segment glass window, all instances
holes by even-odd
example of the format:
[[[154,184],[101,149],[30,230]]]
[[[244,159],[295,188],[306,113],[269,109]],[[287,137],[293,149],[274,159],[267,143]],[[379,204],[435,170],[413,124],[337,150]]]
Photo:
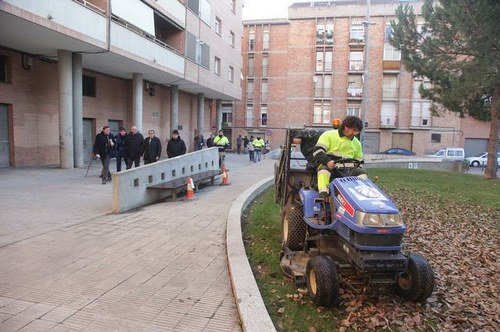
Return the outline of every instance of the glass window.
[[[246,111],[246,126],[248,127],[252,127],[253,125],[253,104],[247,104]]]
[[[362,22],[360,21],[354,21],[351,23],[350,32],[350,42],[364,42],[364,27]]]
[[[214,62],[214,70],[215,74],[220,75],[221,71],[220,73],[221,67],[221,59],[217,57],[215,57]]]
[[[361,75],[349,75],[348,78],[349,79],[348,84],[348,89],[347,94],[348,92],[348,97],[362,97],[363,87],[363,76]]]
[[[360,115],[360,105],[348,105],[347,108],[347,116],[355,116],[359,117]]]
[[[397,76],[398,75],[384,75],[383,78],[383,98],[396,98],[398,94],[397,87],[398,87]]]
[[[269,48],[270,35],[269,31],[264,31],[263,34],[263,50],[268,50]]]
[[[326,52],[325,50],[324,68],[324,69],[326,72],[330,72],[332,71],[333,57],[333,53],[331,50],[327,50]]]
[[[261,83],[261,101],[262,101],[266,102],[268,98],[268,82],[267,80],[263,80]]]
[[[323,46],[326,33],[325,26],[323,23],[318,23],[316,27],[316,43]]]
[[[400,61],[401,59],[401,51],[398,49],[392,46],[390,43],[386,42],[385,44],[384,42],[384,57],[383,59],[387,61]]]
[[[329,21],[328,20],[325,26],[325,44],[328,45],[333,45],[333,33],[334,27],[333,22]]]
[[[85,75],[82,75],[82,84],[83,96],[90,97],[96,97],[96,78],[94,77],[89,76]]]
[[[253,80],[248,80],[247,85],[247,100],[253,100],[254,88],[254,84]]]
[[[251,31],[250,33],[249,31],[249,41],[248,50],[250,51],[254,51],[255,49],[255,32]]]
[[[235,45],[234,46],[235,40],[235,36],[234,32],[230,31],[229,38],[229,42],[230,46],[234,47]]]
[[[267,126],[268,120],[268,118],[267,105],[261,105],[261,126]]]
[[[316,54],[316,71],[318,72],[322,72],[324,68],[323,61],[323,52],[321,51],[317,51]]]
[[[254,58],[253,56],[249,56],[248,59],[248,75],[249,77],[253,77],[254,75]]]
[[[352,71],[362,71],[363,69],[363,52],[361,51],[352,51],[350,52],[349,63],[349,70]]]
[[[318,101],[314,103],[313,116],[313,123],[316,124],[330,124],[331,105],[330,102],[326,101]]]
[[[7,83],[9,82],[8,72],[9,74],[8,65],[8,57],[6,56],[0,55],[0,82]]]
[[[396,103],[394,102],[382,102],[381,110],[381,114],[380,125],[383,126],[395,126],[396,122]]]
[[[219,35],[221,35],[222,25],[221,19],[217,17],[215,19],[215,32]]]
[[[234,14],[236,11],[236,0],[231,0],[231,9]]]
[[[228,74],[228,78],[230,82],[234,82],[234,68],[231,66],[229,66]]]
[[[267,77],[268,75],[268,65],[269,59],[267,55],[263,55],[262,60],[262,77]]]

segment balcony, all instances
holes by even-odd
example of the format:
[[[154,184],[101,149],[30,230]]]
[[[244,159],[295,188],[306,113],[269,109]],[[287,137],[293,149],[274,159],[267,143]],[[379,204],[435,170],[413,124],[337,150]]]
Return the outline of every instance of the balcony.
[[[386,73],[397,73],[400,71],[401,63],[400,61],[390,61],[384,60],[383,63],[383,71]]]
[[[411,128],[418,129],[427,129],[431,127],[431,118],[429,117],[416,116],[412,116],[411,119]]]
[[[397,124],[397,116],[393,115],[387,115],[381,114],[380,123],[380,127],[383,128],[396,128]]]
[[[361,99],[362,97],[363,92],[363,88],[361,87],[349,87],[347,90],[347,95],[348,99]]]
[[[364,69],[363,61],[353,60],[352,59],[349,63],[349,71],[356,72],[362,72]]]
[[[349,41],[349,46],[352,48],[363,48],[365,46],[365,42],[364,38],[350,38]]]

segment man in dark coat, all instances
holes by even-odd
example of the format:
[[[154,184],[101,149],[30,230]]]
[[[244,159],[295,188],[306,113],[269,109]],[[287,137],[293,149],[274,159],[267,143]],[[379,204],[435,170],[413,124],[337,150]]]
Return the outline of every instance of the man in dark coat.
[[[171,138],[168,142],[166,151],[169,158],[171,158],[185,154],[187,149],[186,148],[185,142],[180,138],[178,130],[174,130],[172,133],[172,137]]]
[[[144,139],[142,134],[138,132],[137,126],[132,126],[130,131],[125,142],[126,162],[126,169],[131,169],[134,162],[136,168],[140,166],[140,158],[143,152],[143,145]]]
[[[115,144],[116,166],[116,171],[119,172],[121,171],[122,162],[122,158],[126,162],[125,143],[127,135],[126,130],[123,126],[119,128],[119,133],[115,138]]]
[[[148,133],[149,137],[144,140],[143,148],[144,152],[143,156],[144,158],[144,164],[147,164],[155,162],[159,160],[161,155],[161,142],[159,138],[155,136],[155,134],[154,130],[150,130]]]
[[[101,132],[96,136],[95,141],[93,148],[93,152],[96,158],[100,159],[102,164],[102,169],[101,174],[102,184],[106,184],[106,181],[111,181],[111,174],[109,170],[109,164],[114,145],[113,136],[110,132],[109,126],[104,126]]]

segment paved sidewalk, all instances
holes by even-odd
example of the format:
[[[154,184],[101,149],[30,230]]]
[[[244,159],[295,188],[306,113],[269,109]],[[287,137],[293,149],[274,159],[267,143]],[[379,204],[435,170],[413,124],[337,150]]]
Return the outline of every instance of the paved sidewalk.
[[[97,162],[85,179],[85,170],[36,169],[0,170],[0,331],[110,331],[241,331],[227,269],[225,238],[226,220],[231,203],[246,189],[262,178],[272,175],[274,161],[270,160],[255,164],[249,163],[248,156],[228,154],[229,180],[232,185],[206,187],[197,193],[194,201],[163,202],[120,215],[108,214],[111,208],[111,184],[101,186]]]

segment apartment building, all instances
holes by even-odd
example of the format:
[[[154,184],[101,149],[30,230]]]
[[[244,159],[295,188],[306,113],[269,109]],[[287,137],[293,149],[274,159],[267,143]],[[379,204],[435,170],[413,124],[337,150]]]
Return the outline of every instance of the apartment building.
[[[63,168],[82,167],[90,155],[95,135],[103,125],[110,124],[113,133],[121,126],[128,127],[135,125],[143,132],[153,129],[165,144],[173,129],[178,129],[188,145],[188,150],[192,150],[195,128],[206,136],[214,129],[221,127],[223,118],[232,113],[232,101],[241,99],[241,38],[243,30],[241,15],[243,0],[46,0],[42,1],[0,0],[0,166],[41,166],[56,165]]]
[[[431,113],[431,102],[422,98],[418,90],[421,85],[428,86],[430,82],[407,71],[402,64],[400,51],[389,44],[388,39],[391,33],[390,22],[395,19],[394,13],[400,3],[411,4],[419,14],[424,1],[371,0],[370,17],[367,22],[367,1],[342,1],[300,2],[292,4],[288,11],[288,19],[251,20],[244,21],[243,48],[243,99],[236,103],[234,127],[238,134],[266,136],[274,149],[283,143],[286,126],[329,126],[332,119],[353,115],[365,117],[366,131],[363,141],[365,152],[374,153],[393,147],[402,147],[420,154],[430,153],[444,147],[466,147],[468,154],[486,151],[489,124],[468,117],[462,118],[451,112],[436,116]]]

